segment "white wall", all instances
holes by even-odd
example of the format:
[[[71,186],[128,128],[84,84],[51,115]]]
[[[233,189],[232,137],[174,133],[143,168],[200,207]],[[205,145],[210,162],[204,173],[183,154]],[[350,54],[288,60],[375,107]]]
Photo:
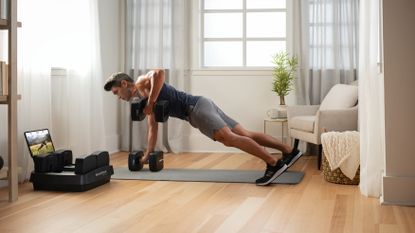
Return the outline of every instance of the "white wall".
[[[385,174],[383,180],[383,199],[385,203],[404,204],[415,205],[415,153],[413,147],[414,143],[415,125],[415,94],[414,90],[415,86],[415,77],[414,73],[415,61],[415,28],[413,24],[415,21],[415,1],[399,0],[397,1],[383,1],[384,57],[384,79],[385,111],[385,137],[386,163]]]
[[[108,0],[98,0],[101,44],[101,53],[103,72],[103,78],[104,80],[111,74],[120,70],[122,58],[121,49],[120,50],[122,35],[122,29],[120,26],[120,1]],[[119,130],[120,130],[118,117],[119,111],[118,100],[111,93],[107,93],[104,98],[104,104],[106,135],[106,141],[107,149],[111,152],[118,151],[120,147],[119,148],[120,135]]]

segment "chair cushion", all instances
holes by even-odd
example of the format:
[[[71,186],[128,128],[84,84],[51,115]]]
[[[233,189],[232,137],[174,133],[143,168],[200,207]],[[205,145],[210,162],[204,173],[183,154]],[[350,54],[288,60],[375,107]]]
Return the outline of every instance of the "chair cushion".
[[[328,110],[343,109],[352,107],[356,105],[358,98],[358,87],[353,85],[339,84],[335,84],[330,90],[323,100],[320,106],[320,110]]]
[[[291,128],[303,131],[312,132],[314,132],[314,124],[316,117],[317,116],[298,116],[290,118],[290,122],[289,123]]]

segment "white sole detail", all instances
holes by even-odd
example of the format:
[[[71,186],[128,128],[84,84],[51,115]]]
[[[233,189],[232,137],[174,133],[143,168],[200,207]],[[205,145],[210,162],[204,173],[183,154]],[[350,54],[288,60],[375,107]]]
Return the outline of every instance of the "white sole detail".
[[[292,166],[303,154],[302,154],[300,150],[294,157],[291,161],[287,166],[288,166],[288,168]]]

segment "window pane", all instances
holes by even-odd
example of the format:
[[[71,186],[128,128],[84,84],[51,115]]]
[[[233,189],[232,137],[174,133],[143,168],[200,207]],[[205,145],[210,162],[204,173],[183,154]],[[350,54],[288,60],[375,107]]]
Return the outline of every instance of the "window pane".
[[[243,26],[242,13],[205,13],[204,16],[204,38],[238,38],[242,37],[242,30]]]
[[[243,0],[204,0],[204,9],[210,10],[213,9],[242,9],[243,4]]]
[[[278,8],[278,9],[282,8],[285,9],[286,7],[286,0],[247,0],[247,9],[274,9]]]
[[[286,51],[286,42],[284,41],[248,41],[247,44],[247,66],[273,66],[272,59],[273,56],[277,53],[281,51]]]
[[[242,63],[243,58],[242,51],[242,42],[234,41],[230,42],[204,42],[204,66],[242,66],[243,62]]]
[[[263,13],[247,13],[247,37],[276,37],[286,37],[286,12],[265,12]],[[270,28],[269,25],[274,25]]]

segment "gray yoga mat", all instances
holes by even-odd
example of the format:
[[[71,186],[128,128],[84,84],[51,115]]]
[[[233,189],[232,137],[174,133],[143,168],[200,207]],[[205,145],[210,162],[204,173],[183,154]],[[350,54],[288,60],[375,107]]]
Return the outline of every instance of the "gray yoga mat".
[[[135,179],[140,180],[174,181],[201,182],[239,183],[255,183],[255,180],[263,176],[265,171],[255,170],[229,170],[207,169],[164,169],[158,172],[152,172],[147,169],[144,169],[140,171],[131,172],[127,167],[120,167],[118,168],[114,168],[114,173],[111,178],[121,180],[131,180]],[[271,183],[286,184],[298,184],[304,176],[304,172],[294,171],[286,171]]]

